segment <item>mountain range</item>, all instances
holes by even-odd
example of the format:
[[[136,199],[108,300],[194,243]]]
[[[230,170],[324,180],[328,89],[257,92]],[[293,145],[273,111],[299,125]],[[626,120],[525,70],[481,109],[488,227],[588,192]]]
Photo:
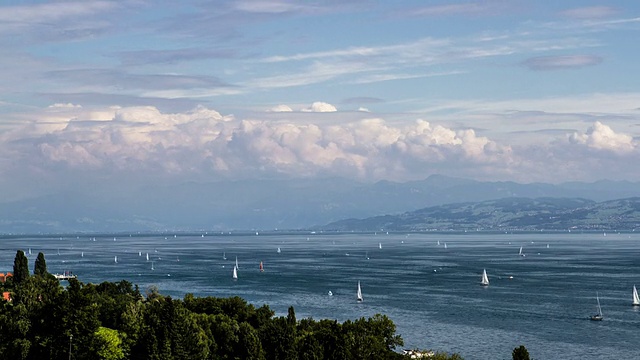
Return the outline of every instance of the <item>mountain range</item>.
[[[489,200],[519,198],[543,198],[584,199],[571,201],[599,202],[640,196],[640,183],[634,182],[605,180],[591,183],[573,182],[559,184],[500,182],[487,182],[435,175],[423,180],[402,183],[386,181],[368,183],[339,178],[320,179],[219,181],[206,183],[185,183],[170,185],[153,185],[116,191],[78,190],[70,192],[56,193],[15,201],[0,202],[0,233],[59,233],[80,232],[242,230],[306,229],[350,218],[366,218],[384,215],[403,214],[421,209],[450,204],[481,202]]]
[[[451,230],[462,231],[567,231],[573,230],[592,231],[629,230],[633,231],[640,226],[640,197],[636,197],[600,202],[590,200],[573,198],[507,198],[470,203],[449,204],[431,207],[395,215],[378,216],[362,219],[349,219],[331,223],[318,228],[323,230],[346,231],[447,231]]]

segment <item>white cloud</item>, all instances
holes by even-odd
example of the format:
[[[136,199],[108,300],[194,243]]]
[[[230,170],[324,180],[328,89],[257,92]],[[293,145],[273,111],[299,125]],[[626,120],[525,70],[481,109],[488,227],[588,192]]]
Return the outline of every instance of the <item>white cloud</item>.
[[[552,70],[576,68],[581,68],[581,67],[597,65],[603,61],[603,57],[592,55],[567,55],[563,56],[553,56],[535,57],[525,60],[522,64],[532,70]]]
[[[277,174],[290,177],[330,175],[370,180],[384,179],[402,181],[422,178],[434,173],[471,177],[528,181],[558,181],[560,174],[566,179],[589,176],[585,168],[600,170],[609,169],[624,156],[626,162],[640,160],[639,145],[631,135],[614,131],[602,122],[596,122],[586,131],[562,131],[535,143],[517,143],[510,145],[480,134],[474,129],[422,120],[392,123],[364,112],[337,112],[325,115],[337,119],[318,122],[318,116],[308,112],[291,112],[273,122],[269,114],[249,120],[237,119],[203,107],[180,113],[164,113],[153,107],[116,107],[95,109],[62,106],[47,109],[38,115],[38,120],[0,135],[0,147],[11,168],[3,167],[0,177],[27,171],[49,174],[71,172],[143,174],[150,177],[176,176],[182,178],[222,176],[228,178]],[[336,109],[330,104],[319,102],[309,107],[315,111]],[[633,174],[629,167],[623,170]]]
[[[595,19],[607,17],[611,16],[616,14],[617,12],[614,8],[606,6],[592,6],[588,7],[575,8],[566,10],[561,13],[563,15],[571,18],[582,19]]]
[[[280,104],[268,110],[270,112],[292,112],[293,110],[288,105]]]
[[[367,108],[363,107],[359,107],[357,111],[364,112],[369,112],[371,111]]]
[[[595,122],[592,127],[589,128],[586,133],[575,133],[570,136],[570,142],[585,145],[590,148],[600,150],[605,150],[621,154],[631,152],[638,149],[638,142],[634,140],[632,136],[626,134],[614,132],[610,127],[599,122]]]
[[[306,112],[336,112],[337,108],[334,106],[328,103],[322,102],[315,102],[309,107],[301,109],[301,111]]]

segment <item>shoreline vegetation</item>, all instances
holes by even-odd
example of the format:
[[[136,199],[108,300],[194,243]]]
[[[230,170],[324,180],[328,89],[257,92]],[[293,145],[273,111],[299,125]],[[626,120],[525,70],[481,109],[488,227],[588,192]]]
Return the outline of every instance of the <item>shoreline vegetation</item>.
[[[256,307],[239,297],[222,298],[202,297],[186,294],[182,300],[160,294],[157,288],[151,286],[142,294],[138,286],[125,280],[95,284],[85,284],[73,277],[65,287],[47,271],[44,256],[41,252],[34,265],[34,275],[29,275],[28,260],[22,251],[18,249],[14,263],[13,275],[0,284],[2,291],[10,293],[10,300],[0,301],[0,356],[9,359],[255,359],[261,360],[300,359],[390,359],[425,358],[437,360],[461,360],[461,355],[415,349],[401,353],[403,341],[391,319],[381,314],[340,323],[336,320],[296,319],[294,308],[289,307],[287,316],[278,316],[266,305]]]

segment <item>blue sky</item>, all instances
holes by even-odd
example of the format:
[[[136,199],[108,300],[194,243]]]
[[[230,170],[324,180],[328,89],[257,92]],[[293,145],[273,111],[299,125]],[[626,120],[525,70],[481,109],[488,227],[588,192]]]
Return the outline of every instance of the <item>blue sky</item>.
[[[157,181],[178,182],[266,178],[344,177],[364,181],[409,181],[440,174],[487,180],[539,181],[548,182],[640,179],[640,73],[639,53],[640,4],[634,1],[368,1],[285,1],[281,0],[209,1],[121,1],[2,1],[0,7],[0,182],[5,198],[29,197],[39,192],[101,181],[111,184]]]

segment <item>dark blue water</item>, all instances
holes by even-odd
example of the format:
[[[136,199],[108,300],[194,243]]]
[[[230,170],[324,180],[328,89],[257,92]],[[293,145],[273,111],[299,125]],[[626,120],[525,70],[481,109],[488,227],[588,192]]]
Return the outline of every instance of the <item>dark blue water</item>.
[[[16,249],[32,250],[30,267],[39,251],[45,252],[49,272],[73,271],[84,282],[117,281],[123,279],[139,284],[143,290],[155,284],[163,294],[181,297],[185,294],[225,297],[237,295],[258,306],[268,304],[279,315],[285,315],[289,306],[295,306],[297,317],[330,318],[342,321],[382,313],[394,320],[407,348],[419,347],[459,353],[466,359],[510,359],[512,348],[524,344],[535,359],[630,359],[640,357],[640,310],[631,306],[631,291],[634,284],[640,285],[640,234],[572,234],[506,234],[496,235],[464,234],[292,235],[253,235],[159,236],[133,237],[125,236],[75,237],[0,239],[0,272],[11,270]],[[592,323],[588,318],[595,310],[597,291],[606,320]],[[358,305],[355,300],[357,281],[362,283],[364,302]],[[486,267],[491,283],[487,288],[479,285],[481,274]],[[232,270],[237,255],[239,266],[239,280],[232,281]],[[525,257],[517,256],[520,245],[524,248]],[[260,260],[264,263],[265,272],[258,271]]]

